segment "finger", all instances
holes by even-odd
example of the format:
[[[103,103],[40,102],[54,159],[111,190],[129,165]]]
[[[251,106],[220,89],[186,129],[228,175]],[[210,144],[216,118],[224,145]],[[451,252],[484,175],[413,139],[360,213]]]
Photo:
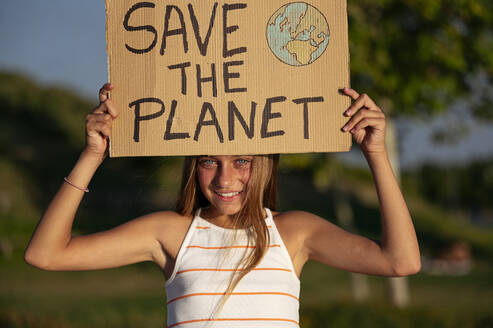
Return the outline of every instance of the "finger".
[[[100,114],[107,113],[113,118],[116,118],[118,115],[118,111],[116,107],[112,102],[110,99],[108,99],[95,108],[92,113],[96,114]]]
[[[87,127],[87,135],[92,136],[98,135],[98,134],[103,136],[104,137],[109,137],[111,134],[112,129],[111,125],[106,122],[91,122]]]
[[[110,114],[112,118],[116,118],[117,117],[119,113],[117,108],[111,100],[112,99],[109,99],[104,102],[105,106],[106,105],[108,113]]]
[[[112,129],[111,125],[104,125],[101,130],[101,134],[105,137],[110,137],[111,135]]]
[[[363,98],[364,98],[365,102],[364,101],[364,106],[371,110],[382,112],[381,110],[376,104],[371,97],[365,93],[359,96]]]
[[[92,115],[92,117],[88,118],[86,125],[86,132],[88,136],[94,136],[100,134],[107,135],[111,134],[112,124],[112,117],[108,114],[99,114],[95,115]]]
[[[109,93],[114,87],[114,85],[110,83],[105,83],[101,88],[99,91],[99,96],[100,104],[108,99],[109,99]]]
[[[362,108],[366,108],[374,111],[381,112],[383,112],[381,110],[367,94],[361,94],[353,103],[344,113],[345,116],[349,116],[353,115],[359,110]]]
[[[369,109],[361,109],[354,115],[351,118],[343,127],[342,130],[344,131],[348,131],[350,130],[362,120],[366,118],[374,118],[385,119],[385,117],[383,113],[375,111],[373,111]]]
[[[356,112],[362,108],[365,108],[376,111],[381,111],[367,94],[361,94],[346,111],[344,114],[348,116],[354,115]]]
[[[92,121],[87,124],[87,135],[89,135],[91,136],[99,134],[99,133],[103,128],[105,124],[104,122],[100,122]]]
[[[112,121],[112,117],[110,114],[106,113],[93,113],[86,116],[86,122],[90,123],[91,122],[108,122],[108,123]]]
[[[378,130],[384,130],[385,124],[385,120],[381,118],[373,118],[367,117],[360,121],[350,130],[350,133],[356,133],[362,129],[369,127],[369,126]]]
[[[107,112],[107,108],[105,104],[106,103],[99,103],[101,104],[97,106],[92,112],[92,114],[103,114]]]
[[[343,88],[342,90],[344,94],[348,95],[349,96],[354,100],[355,100],[359,97],[359,93],[353,89],[351,88]]]

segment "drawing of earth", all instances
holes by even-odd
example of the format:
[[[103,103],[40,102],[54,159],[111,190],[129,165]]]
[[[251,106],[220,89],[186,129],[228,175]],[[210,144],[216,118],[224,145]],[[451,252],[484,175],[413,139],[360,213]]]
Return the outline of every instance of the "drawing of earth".
[[[302,66],[310,64],[320,57],[325,50],[329,42],[329,28],[325,18],[318,9],[304,2],[293,2],[280,7],[271,17],[268,22],[266,35],[269,47],[275,56],[284,63],[294,66]]]

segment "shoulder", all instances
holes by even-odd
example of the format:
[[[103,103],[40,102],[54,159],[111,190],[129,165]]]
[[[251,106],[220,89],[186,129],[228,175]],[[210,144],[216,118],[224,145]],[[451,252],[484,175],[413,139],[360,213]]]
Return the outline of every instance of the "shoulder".
[[[299,242],[302,242],[311,235],[314,230],[318,229],[322,225],[327,224],[326,220],[312,213],[304,211],[289,211],[285,212],[272,212],[274,221],[282,237],[288,239],[295,239]]]
[[[309,253],[306,247],[306,242],[311,236],[313,231],[318,222],[325,221],[321,218],[311,213],[304,211],[290,211],[286,212],[273,212],[273,219],[279,233],[290,255],[293,265],[298,276],[299,276],[304,265],[309,258]]]
[[[141,217],[147,220],[156,222],[156,224],[173,224],[180,225],[188,223],[190,224],[193,219],[193,216],[182,215],[174,211],[157,211],[159,212],[154,212]]]
[[[165,264],[175,259],[182,243],[193,220],[193,216],[185,216],[173,211],[160,211],[145,215],[135,220],[140,220],[142,224],[146,226],[147,231],[151,232],[157,242],[156,246],[153,252],[154,261],[165,270]]]
[[[146,225],[159,235],[163,234],[170,235],[182,233],[187,231],[193,219],[193,216],[185,216],[173,211],[159,211],[148,214],[136,219],[142,222],[142,224]]]
[[[309,212],[303,211],[288,211],[286,212],[272,212],[273,218],[276,224],[276,226],[288,229],[299,229],[300,231],[304,231],[313,227],[321,223],[322,222],[326,222],[326,220],[317,215]]]
[[[151,238],[156,241],[165,249],[175,249],[177,244],[180,244],[184,237],[193,219],[193,216],[184,216],[178,213],[171,211],[159,211],[144,215],[129,221],[122,226],[125,230],[134,235],[144,238]]]
[[[290,211],[286,212],[273,212],[273,219],[282,237],[291,240],[296,240],[297,243],[305,245],[306,241],[321,233],[325,233],[325,234],[339,231],[340,229],[338,226],[323,218],[315,214],[304,211]]]

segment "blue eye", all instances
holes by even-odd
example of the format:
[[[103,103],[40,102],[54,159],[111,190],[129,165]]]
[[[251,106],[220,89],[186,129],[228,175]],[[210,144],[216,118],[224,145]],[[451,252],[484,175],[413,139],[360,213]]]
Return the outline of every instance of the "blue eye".
[[[242,166],[246,165],[250,163],[251,162],[245,159],[238,159],[237,162],[240,166]]]
[[[199,162],[201,166],[206,167],[211,167],[215,165],[215,161],[211,159],[204,159]]]

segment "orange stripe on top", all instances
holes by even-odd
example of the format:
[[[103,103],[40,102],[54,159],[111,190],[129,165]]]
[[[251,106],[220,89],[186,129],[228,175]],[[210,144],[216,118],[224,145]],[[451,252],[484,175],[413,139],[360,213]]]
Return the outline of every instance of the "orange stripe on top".
[[[208,229],[211,227],[207,226],[197,226],[194,228],[199,229]],[[271,225],[267,225],[267,228],[272,228],[272,227]]]
[[[195,269],[190,269],[178,271],[176,274],[179,274],[187,272],[202,271],[218,271],[225,272],[240,271],[244,271],[241,269],[231,269],[211,268],[193,268]],[[254,271],[267,271],[271,270],[276,271],[282,271],[291,272],[291,270],[290,269],[280,268],[255,268],[251,270]]]
[[[214,321],[281,321],[295,323],[293,324],[299,325],[297,321],[291,319],[277,318],[208,318],[206,319],[199,319],[184,321],[179,322],[169,325],[168,328],[170,328],[183,324],[199,322]]]
[[[239,245],[235,246],[223,246],[211,247],[195,245],[191,245],[186,247],[187,248],[192,248],[209,249],[213,250],[220,249],[241,248],[256,248],[256,246]],[[280,247],[280,245],[278,244],[274,244],[272,245],[267,246],[269,247]]]
[[[295,299],[296,300],[300,300],[295,296],[291,294],[280,292],[234,292],[232,293],[228,293],[228,295],[276,295],[287,296]],[[193,294],[188,294],[178,297],[174,298],[166,303],[169,304],[178,300],[185,298],[196,296],[211,296],[226,295],[226,293],[191,293]]]

